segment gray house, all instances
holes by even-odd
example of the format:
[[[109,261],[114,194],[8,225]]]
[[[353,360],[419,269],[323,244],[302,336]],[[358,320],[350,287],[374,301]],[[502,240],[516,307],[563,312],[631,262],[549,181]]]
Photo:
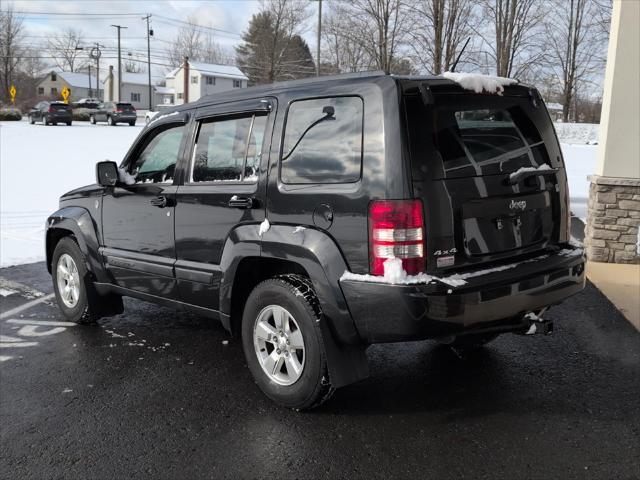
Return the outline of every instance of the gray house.
[[[76,102],[82,98],[95,97],[102,98],[103,88],[98,89],[98,82],[96,76],[88,73],[76,72],[66,72],[58,70],[51,70],[41,81],[36,88],[36,94],[44,99],[52,98],[50,99],[62,100],[61,92],[65,86],[70,90],[69,102]]]
[[[149,98],[148,77],[148,73],[129,73],[123,72],[122,79],[122,95],[118,98],[118,76],[111,66],[104,82],[104,101],[115,101],[119,100],[130,103],[137,109],[149,109]],[[153,106],[161,104],[173,103],[173,89],[152,84]],[[152,76],[152,82],[154,81]]]

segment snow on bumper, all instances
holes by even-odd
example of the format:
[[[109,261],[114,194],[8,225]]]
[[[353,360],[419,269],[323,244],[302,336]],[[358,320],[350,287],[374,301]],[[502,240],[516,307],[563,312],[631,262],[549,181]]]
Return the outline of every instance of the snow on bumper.
[[[394,284],[360,280],[342,277],[340,284],[356,327],[362,340],[367,343],[376,343],[425,339],[484,329],[515,330],[522,327],[525,314],[560,302],[585,288],[584,261],[581,249],[566,249],[554,254],[543,255],[529,261],[519,263],[517,268],[485,270],[482,275],[466,274],[464,285],[452,288],[447,283],[436,281],[414,284]]]

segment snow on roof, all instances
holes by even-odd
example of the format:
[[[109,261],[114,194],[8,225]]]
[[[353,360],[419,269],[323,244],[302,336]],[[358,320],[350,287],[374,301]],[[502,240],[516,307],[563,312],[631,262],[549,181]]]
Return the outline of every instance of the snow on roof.
[[[96,76],[92,75],[89,77],[88,73],[72,72],[56,71],[55,73],[63,79],[67,83],[72,87],[79,88],[90,88],[89,82],[89,78],[91,78],[91,88],[94,89],[97,87],[97,81]]]
[[[493,76],[478,74],[451,72],[445,72],[442,76],[457,83],[464,89],[473,91],[476,93],[484,93],[483,92],[502,94],[504,87],[518,82],[517,80],[503,77]]]
[[[179,67],[175,68],[165,75],[165,78],[175,78],[175,76],[180,69],[182,67]]]
[[[175,94],[175,88],[163,86],[155,86],[155,91],[159,94]]]
[[[546,103],[546,106],[548,110],[563,110],[563,108],[562,104],[557,103],[553,102],[549,102],[551,103]]]
[[[219,77],[248,80],[241,70],[234,66],[211,64],[200,62],[189,61],[190,68],[198,71],[203,74]]]

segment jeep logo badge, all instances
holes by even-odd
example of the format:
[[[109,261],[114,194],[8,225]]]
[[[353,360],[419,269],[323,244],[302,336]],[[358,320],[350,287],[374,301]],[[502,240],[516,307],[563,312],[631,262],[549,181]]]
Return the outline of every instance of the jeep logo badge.
[[[523,210],[526,208],[527,202],[523,200],[522,201],[518,201],[512,200],[510,204],[509,203],[509,208],[512,210]]]

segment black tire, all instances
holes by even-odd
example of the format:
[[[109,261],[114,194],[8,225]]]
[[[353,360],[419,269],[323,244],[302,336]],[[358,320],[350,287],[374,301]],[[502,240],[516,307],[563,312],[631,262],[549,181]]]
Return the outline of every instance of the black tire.
[[[34,123],[35,125],[35,121],[34,119],[30,114],[28,118],[29,120],[29,124],[33,125]]]
[[[136,122],[134,121],[130,122],[129,123],[130,126],[135,126],[136,124]]]
[[[116,122],[114,122],[113,118],[110,116],[108,116],[107,119],[107,124],[110,126],[116,126]]]
[[[336,390],[331,386],[327,368],[326,355],[319,323],[323,320],[319,303],[311,283],[307,278],[297,275],[285,275],[263,281],[255,287],[246,301],[242,321],[242,338],[244,351],[248,366],[256,382],[265,395],[279,405],[298,410],[307,410],[317,407],[329,399]],[[254,326],[261,311],[269,305],[277,305],[286,309],[292,315],[299,326],[304,342],[304,366],[300,377],[291,385],[283,386],[270,379],[262,368],[254,347],[253,336]]]
[[[93,323],[102,316],[111,315],[122,312],[122,298],[116,295],[99,296],[94,287],[91,275],[88,269],[85,256],[80,249],[74,238],[70,237],[64,237],[59,241],[54,250],[51,268],[54,290],[58,306],[65,317],[70,321],[83,324]],[[73,307],[68,307],[62,299],[58,284],[58,264],[60,257],[67,253],[73,260],[77,268],[79,276],[79,294],[77,302]]]
[[[95,125],[96,124],[96,120],[94,115],[90,115],[90,119],[89,119],[91,124]]]
[[[53,126],[57,126],[57,122],[52,122],[52,124]]]
[[[72,126],[72,122],[67,122],[67,124],[66,122],[67,126]]]

